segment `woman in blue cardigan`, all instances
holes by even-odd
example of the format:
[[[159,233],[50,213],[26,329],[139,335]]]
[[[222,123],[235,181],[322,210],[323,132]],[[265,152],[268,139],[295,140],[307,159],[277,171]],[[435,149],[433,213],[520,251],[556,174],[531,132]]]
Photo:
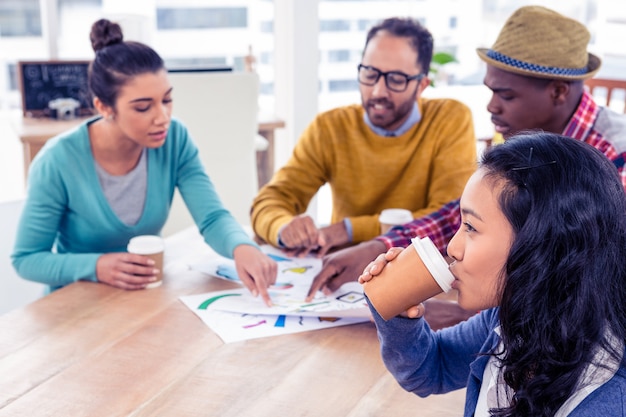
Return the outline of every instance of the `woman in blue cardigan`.
[[[386,321],[370,305],[380,337],[382,357],[387,367],[405,389],[421,396],[447,392],[467,386],[465,416],[626,416],[626,374],[624,356],[626,332],[626,263],[623,258],[626,245],[626,197],[615,167],[605,156],[587,144],[550,133],[525,133],[485,152],[478,171],[468,181],[461,199],[462,227],[448,245],[448,255],[454,260],[450,266],[461,307],[482,312],[459,324],[434,333],[423,318],[423,304],[412,308],[404,314]],[[402,250],[395,248],[371,263],[359,279],[362,283],[371,279]]]
[[[159,234],[167,218],[175,189],[178,188],[205,241],[220,255],[234,259],[239,277],[247,288],[270,304],[267,287],[276,280],[277,264],[263,253],[222,204],[200,161],[197,149],[183,124],[172,118],[172,90],[162,58],[152,48],[138,42],[124,41],[120,26],[105,19],[93,23],[90,38],[96,55],[90,67],[88,83],[93,96],[93,103],[99,114],[76,128],[48,141],[33,161],[29,172],[27,201],[20,221],[12,260],[16,271],[24,278],[46,284],[53,290],[79,280],[95,281],[130,290],[142,289],[155,280],[157,271],[149,257],[125,252],[129,239],[138,235]]]

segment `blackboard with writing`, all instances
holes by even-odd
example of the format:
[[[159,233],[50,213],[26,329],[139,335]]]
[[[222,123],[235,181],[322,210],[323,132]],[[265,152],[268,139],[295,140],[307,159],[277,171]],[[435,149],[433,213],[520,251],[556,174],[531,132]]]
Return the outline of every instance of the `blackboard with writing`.
[[[51,100],[62,98],[73,98],[80,103],[78,114],[83,115],[94,114],[87,82],[89,61],[19,61],[18,66],[18,75],[20,82],[20,89],[22,97],[22,107],[24,115],[37,117],[50,115],[48,105]]]

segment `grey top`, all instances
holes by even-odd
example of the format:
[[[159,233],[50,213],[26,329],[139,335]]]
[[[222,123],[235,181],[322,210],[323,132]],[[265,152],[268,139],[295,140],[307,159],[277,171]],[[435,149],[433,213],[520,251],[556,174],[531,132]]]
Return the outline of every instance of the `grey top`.
[[[145,148],[144,148],[137,164],[131,171],[123,175],[112,175],[108,173],[96,162],[96,169],[101,187],[108,202],[114,212],[124,224],[131,226],[136,224],[142,215],[146,198],[147,182],[147,153]],[[133,198],[128,198],[128,196],[133,196]]]

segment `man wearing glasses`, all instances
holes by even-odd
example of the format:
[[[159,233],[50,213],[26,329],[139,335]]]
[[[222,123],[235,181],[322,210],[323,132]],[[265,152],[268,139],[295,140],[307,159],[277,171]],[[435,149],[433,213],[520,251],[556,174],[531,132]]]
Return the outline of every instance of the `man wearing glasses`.
[[[415,219],[438,209],[450,200],[459,198],[465,183],[476,167],[476,144],[471,112],[465,105],[450,99],[424,99],[419,96],[429,84],[428,74],[433,51],[433,40],[429,31],[412,19],[390,18],[371,28],[368,34],[361,62],[357,68],[362,103],[334,109],[318,115],[302,134],[289,160],[260,191],[253,203],[251,214],[253,230],[264,241],[283,248],[292,255],[304,255],[314,252],[320,257],[331,249],[351,245],[374,238],[382,233],[378,215],[385,208],[402,208],[410,210]],[[330,226],[318,227],[310,216],[304,214],[311,199],[324,183],[329,183],[332,191],[332,218]]]

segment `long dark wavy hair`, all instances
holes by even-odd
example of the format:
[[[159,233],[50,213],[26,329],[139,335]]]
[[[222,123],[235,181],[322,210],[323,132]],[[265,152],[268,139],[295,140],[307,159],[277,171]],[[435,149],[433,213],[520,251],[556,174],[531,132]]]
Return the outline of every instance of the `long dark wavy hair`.
[[[122,29],[118,24],[105,19],[100,19],[92,24],[90,35],[90,40],[96,57],[91,63],[89,68],[88,83],[91,93],[106,105],[114,108],[121,87],[136,75],[147,73],[155,73],[165,68],[163,59],[150,47],[142,43],[133,41],[124,41]]]
[[[483,155],[481,166],[493,180],[504,186],[498,200],[500,207],[513,228],[515,237],[503,272],[499,316],[504,350],[501,363],[504,380],[514,391],[510,406],[490,410],[494,416],[552,416],[574,392],[583,371],[590,364],[597,349],[604,348],[619,362],[623,353],[619,346],[610,345],[608,338],[611,333],[621,344],[625,341],[626,311],[626,196],[615,166],[598,150],[582,142],[556,134],[524,132],[492,148]]]

